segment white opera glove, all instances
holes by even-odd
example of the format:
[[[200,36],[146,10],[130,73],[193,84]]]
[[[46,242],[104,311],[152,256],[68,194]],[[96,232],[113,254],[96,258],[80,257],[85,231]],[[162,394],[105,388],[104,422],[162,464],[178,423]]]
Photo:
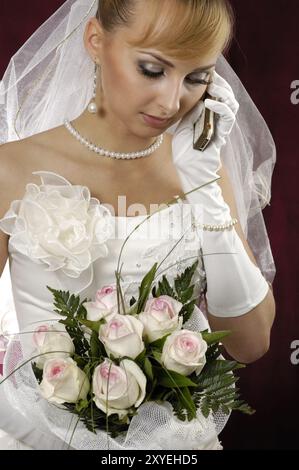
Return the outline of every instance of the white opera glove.
[[[235,230],[229,207],[223,199],[222,192],[217,180],[196,191],[196,197],[198,213],[202,223],[198,226],[203,227],[202,238],[203,242],[202,249],[207,281],[207,301],[209,313],[219,317],[235,317],[246,313],[259,304],[266,297],[269,287],[259,268],[250,259],[240,238]],[[195,107],[183,118],[174,135],[174,148],[183,148],[188,155],[185,162],[191,169],[186,169],[186,173],[196,172],[196,187],[220,177],[217,172],[221,167],[221,148],[224,144],[234,125],[239,107],[231,87],[215,70],[213,76],[213,82],[208,86],[207,91],[211,96],[215,97],[221,101],[208,99],[199,101]],[[203,152],[193,149],[193,125],[200,115],[204,106],[216,113],[215,133],[211,141]]]

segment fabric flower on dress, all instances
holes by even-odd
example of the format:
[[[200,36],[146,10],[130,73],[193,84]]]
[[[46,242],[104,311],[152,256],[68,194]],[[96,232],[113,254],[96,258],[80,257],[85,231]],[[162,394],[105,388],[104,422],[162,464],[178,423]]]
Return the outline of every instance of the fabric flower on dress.
[[[33,172],[41,176],[43,184],[39,185],[31,183],[27,184],[25,194],[22,200],[16,200],[12,202],[9,210],[0,222],[2,229],[11,236],[10,242],[15,249],[27,256],[37,263],[46,263],[48,272],[60,270],[66,275],[72,278],[78,278],[97,258],[108,256],[108,248],[105,242],[110,238],[113,232],[112,215],[106,207],[100,204],[98,200],[91,197],[89,189],[85,186],[73,185],[63,178],[49,172]],[[45,184],[45,181],[54,181],[56,184]]]

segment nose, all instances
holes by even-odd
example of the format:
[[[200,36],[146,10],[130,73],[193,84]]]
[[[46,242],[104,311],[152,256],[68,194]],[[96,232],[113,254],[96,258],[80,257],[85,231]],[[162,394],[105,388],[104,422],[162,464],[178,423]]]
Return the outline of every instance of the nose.
[[[180,103],[182,95],[182,81],[176,79],[175,83],[173,80],[171,83],[165,81],[164,85],[161,91],[159,103],[160,112],[162,117],[168,117],[173,116],[178,113],[180,107]]]

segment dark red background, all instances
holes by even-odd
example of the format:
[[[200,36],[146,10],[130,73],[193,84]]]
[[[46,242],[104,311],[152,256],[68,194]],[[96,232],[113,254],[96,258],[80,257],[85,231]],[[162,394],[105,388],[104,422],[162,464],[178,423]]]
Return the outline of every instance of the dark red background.
[[[291,103],[291,82],[299,79],[299,0],[257,0],[243,1],[231,0],[237,16],[236,34],[229,55],[230,63],[243,82],[266,121],[273,135],[277,148],[277,160],[273,180],[271,206],[263,210],[277,268],[277,273],[274,283],[274,291],[277,308],[277,314],[272,336],[271,349],[262,359],[242,370],[240,384],[244,396],[257,411],[254,416],[246,416],[235,412],[221,436],[225,449],[274,449],[299,448],[299,365],[292,365],[290,360],[292,340],[299,340],[298,297],[298,204],[297,200],[298,182],[299,106]],[[38,0],[16,0],[12,3],[7,0],[1,0],[1,15],[0,38],[1,49],[0,62],[1,77],[10,58],[41,23],[64,2],[60,0],[45,2]]]

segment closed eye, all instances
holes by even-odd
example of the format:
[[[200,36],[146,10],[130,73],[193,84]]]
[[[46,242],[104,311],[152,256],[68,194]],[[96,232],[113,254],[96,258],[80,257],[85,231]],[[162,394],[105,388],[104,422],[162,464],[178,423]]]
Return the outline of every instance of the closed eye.
[[[153,72],[147,69],[141,65],[139,63],[138,70],[143,76],[144,76],[149,79],[157,79],[164,75],[164,71],[163,70],[158,72]],[[208,81],[210,80],[198,79],[196,80],[186,76],[186,80],[192,85],[207,85],[212,82]],[[207,78],[211,75],[207,72],[202,72]]]

